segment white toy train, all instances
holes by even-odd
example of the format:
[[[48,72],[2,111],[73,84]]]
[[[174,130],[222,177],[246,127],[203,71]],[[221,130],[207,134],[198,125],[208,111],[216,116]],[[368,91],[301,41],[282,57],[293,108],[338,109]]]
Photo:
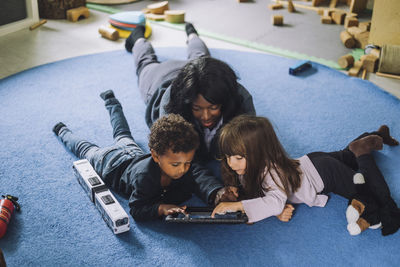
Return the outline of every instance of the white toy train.
[[[79,182],[101,214],[104,220],[113,232],[115,234],[117,234],[129,231],[130,227],[129,218],[127,214],[120,204],[90,164],[88,160],[84,159],[73,162],[73,167],[74,173]]]

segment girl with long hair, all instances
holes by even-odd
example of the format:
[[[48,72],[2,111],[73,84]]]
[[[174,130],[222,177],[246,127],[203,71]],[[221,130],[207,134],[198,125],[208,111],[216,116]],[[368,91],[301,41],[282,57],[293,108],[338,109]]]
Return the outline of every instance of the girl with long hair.
[[[247,213],[250,224],[281,213],[287,203],[304,203],[311,207],[313,206],[324,207],[328,200],[327,193],[334,193],[351,200],[357,192],[356,184],[364,181],[379,207],[380,213],[379,220],[372,223],[376,224],[382,223],[382,235],[392,234],[398,230],[400,223],[400,212],[391,196],[390,191],[385,180],[376,164],[371,152],[382,149],[384,143],[393,146],[400,144],[390,136],[389,129],[386,125],[381,126],[377,132],[365,133],[350,143],[348,147],[340,151],[327,153],[323,152],[313,152],[296,159],[290,158],[280,142],[271,123],[267,118],[241,115],[230,121],[221,131],[219,143],[221,152],[224,156],[222,160],[222,176],[225,184],[243,200],[235,202],[222,202],[213,210],[213,215],[227,212],[240,211]],[[348,229],[351,234],[356,234],[365,229],[358,229],[352,218],[347,217],[348,221]]]

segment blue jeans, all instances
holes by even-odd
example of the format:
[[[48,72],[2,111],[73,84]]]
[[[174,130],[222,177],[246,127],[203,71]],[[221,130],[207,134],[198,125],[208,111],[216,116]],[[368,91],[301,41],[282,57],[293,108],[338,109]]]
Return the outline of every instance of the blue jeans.
[[[109,112],[111,124],[113,129],[114,144],[110,146],[101,148],[94,144],[78,137],[65,127],[61,129],[59,136],[64,145],[76,156],[81,159],[85,158],[89,161],[96,171],[103,179],[107,183],[114,183],[114,178],[118,178],[122,173],[128,164],[132,160],[144,154],[141,148],[136,143],[130,132],[129,126],[123,113],[122,107],[119,101],[115,98],[110,98],[105,101],[106,108]]]

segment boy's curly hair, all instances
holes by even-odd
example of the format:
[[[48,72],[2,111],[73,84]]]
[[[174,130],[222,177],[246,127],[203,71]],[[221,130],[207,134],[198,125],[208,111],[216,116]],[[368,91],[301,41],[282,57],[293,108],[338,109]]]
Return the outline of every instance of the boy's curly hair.
[[[186,153],[190,151],[198,148],[199,144],[199,136],[192,124],[186,121],[182,116],[175,114],[169,114],[158,119],[152,126],[150,130],[149,141],[149,148],[155,151],[157,154],[162,155],[166,153],[169,148],[173,153],[184,152]]]

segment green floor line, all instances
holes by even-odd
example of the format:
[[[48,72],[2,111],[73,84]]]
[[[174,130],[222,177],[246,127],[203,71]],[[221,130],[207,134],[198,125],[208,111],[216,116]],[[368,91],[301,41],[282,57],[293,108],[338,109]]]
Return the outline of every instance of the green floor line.
[[[275,47],[249,41],[244,40],[207,31],[202,30],[198,30],[200,35],[214,39],[219,40],[241,46],[246,47],[260,51],[290,58],[302,60],[308,60],[322,64],[335,69],[342,70],[337,62],[313,56],[311,56],[301,53],[287,50]],[[86,6],[91,9],[111,14],[117,13],[123,11],[107,6],[87,3]],[[152,24],[160,25],[165,27],[174,29],[184,31],[184,27],[183,24],[173,24],[162,21],[163,22],[154,21],[150,21],[151,25]]]
[[[88,8],[94,10],[100,11],[106,13],[113,14],[117,13],[122,12],[121,10],[107,6],[103,5],[95,4],[91,3],[87,3],[86,6]]]
[[[356,61],[360,60],[361,56],[365,54],[364,50],[360,48],[357,48],[353,50],[350,54],[354,57],[354,61]]]

